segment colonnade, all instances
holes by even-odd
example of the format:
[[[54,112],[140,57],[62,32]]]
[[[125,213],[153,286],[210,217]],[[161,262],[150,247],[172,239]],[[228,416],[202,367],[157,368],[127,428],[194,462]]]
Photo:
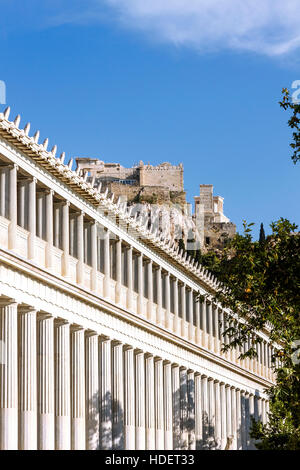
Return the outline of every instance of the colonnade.
[[[176,363],[108,337],[69,322],[61,318],[54,318],[50,313],[37,311],[31,306],[16,303],[13,299],[0,297],[0,334],[2,349],[0,372],[0,449],[159,449],[224,449],[228,443],[232,449],[250,449],[254,447],[249,436],[250,416],[266,421],[268,402],[253,390],[242,389]]]
[[[102,296],[113,300],[130,311],[135,308],[136,313],[188,340],[212,351],[220,356],[221,343],[225,340],[228,344],[229,337],[224,337],[224,329],[229,326],[222,310],[207,295],[202,303],[199,299],[200,289],[183,277],[174,275],[141,251],[134,249],[126,237],[122,238],[87,215],[67,200],[63,200],[54,190],[44,186],[35,178],[18,170],[16,163],[0,167],[0,215],[8,219],[8,249],[17,250],[17,226],[21,227],[28,232],[27,259],[36,261],[36,242],[39,238],[45,241],[45,266],[50,272],[56,268],[53,252],[54,246],[61,251],[61,275],[69,279],[71,259],[76,261],[76,283],[80,286],[86,287],[85,278],[85,269],[87,265],[91,270],[89,288],[96,294],[100,293],[99,273],[103,274]],[[272,378],[271,363],[271,350],[265,338],[261,344],[257,345],[258,360],[248,360],[238,361],[236,351],[227,352],[224,356],[253,372],[268,378]],[[243,348],[245,352],[252,345],[247,343]],[[116,284],[112,294],[112,279]],[[125,300],[122,294],[124,286],[126,290]],[[132,306],[137,295],[136,307]]]

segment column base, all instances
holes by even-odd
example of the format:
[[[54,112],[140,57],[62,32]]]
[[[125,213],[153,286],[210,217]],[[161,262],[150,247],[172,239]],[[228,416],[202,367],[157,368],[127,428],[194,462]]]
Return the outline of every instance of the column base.
[[[38,450],[55,450],[55,441],[54,418],[54,414],[41,414],[38,419],[39,423],[38,428],[39,428],[38,441]]]
[[[2,408],[0,411],[0,450],[18,450],[18,410],[6,408]]]
[[[85,419],[83,418],[72,418],[71,424],[72,432],[72,442],[71,446],[72,450],[85,450]]]
[[[19,450],[37,450],[37,413],[30,411],[21,411],[20,414],[20,426],[19,435],[20,433],[19,442]]]
[[[57,450],[71,450],[71,440],[70,417],[68,416],[59,416],[61,417],[56,417],[55,422],[55,427],[56,431],[55,433],[56,437],[55,448]]]

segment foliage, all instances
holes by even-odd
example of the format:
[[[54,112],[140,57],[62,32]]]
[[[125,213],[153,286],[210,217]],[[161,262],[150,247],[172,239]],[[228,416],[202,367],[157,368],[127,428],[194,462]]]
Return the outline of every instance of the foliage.
[[[253,436],[260,441],[258,448],[271,449],[300,449],[300,365],[291,360],[296,348],[294,342],[300,339],[300,233],[296,232],[297,226],[282,218],[271,224],[272,233],[266,238],[264,243],[253,241],[251,233],[253,224],[244,223],[244,235],[237,234],[225,250],[217,266],[219,271],[218,278],[223,282],[223,286],[216,295],[216,300],[243,318],[245,322],[224,331],[230,335],[230,344],[222,346],[224,350],[243,345],[250,336],[251,348],[240,357],[254,357],[256,353],[255,345],[259,340],[254,332],[268,329],[271,342],[280,346],[272,359],[280,358],[281,365],[277,370],[276,385],[269,390],[271,415],[269,425],[256,424],[252,427]],[[233,320],[235,316],[227,314]]]
[[[289,110],[293,113],[288,121],[289,128],[293,129],[293,141],[290,145],[293,150],[292,161],[296,164],[300,159],[300,104],[295,103],[291,100],[289,92],[285,87],[282,91],[283,97],[282,101],[278,104],[285,110]]]

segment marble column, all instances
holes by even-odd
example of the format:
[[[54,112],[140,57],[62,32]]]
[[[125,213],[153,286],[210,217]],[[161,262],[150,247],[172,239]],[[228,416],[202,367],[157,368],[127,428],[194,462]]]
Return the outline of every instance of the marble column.
[[[36,207],[36,229],[37,235],[38,237],[43,239],[43,231],[44,211],[44,199],[45,193],[41,191],[36,191],[36,200],[37,198]]]
[[[54,224],[53,241],[53,245],[58,248],[59,248],[60,234],[60,216],[61,204],[60,202],[58,203],[54,203],[53,208],[53,220]]]
[[[222,436],[222,426],[221,405],[220,383],[220,382],[215,380],[214,384],[215,400],[215,437],[216,447],[217,449],[221,449]]]
[[[71,330],[71,446],[72,450],[84,450],[86,445],[85,408],[85,355],[84,334],[84,330],[83,328],[72,325]]]
[[[133,284],[133,265],[132,254],[133,250],[131,245],[129,245],[127,249],[127,309],[132,310],[132,304]]]
[[[163,362],[161,358],[156,357],[154,362],[155,386],[155,416],[156,438],[156,450],[164,450],[164,407],[163,384]]]
[[[209,407],[209,439],[213,450],[214,449],[216,448],[215,433],[216,422],[215,417],[215,398],[214,381],[211,377],[208,380]]]
[[[208,301],[210,302],[207,302],[208,321],[208,348],[212,350],[214,345],[213,342],[214,338],[213,337],[213,316],[212,301]]]
[[[214,327],[215,333],[214,349],[217,355],[220,355],[220,334],[219,315],[219,310],[217,305],[213,310]]]
[[[156,321],[158,325],[162,325],[162,271],[161,266],[158,266],[156,273],[156,277],[157,299],[157,310]]]
[[[70,399],[70,324],[62,320],[55,320],[54,325],[55,351],[55,450],[71,450],[71,434]]]
[[[147,316],[150,321],[155,321],[155,319],[153,313],[153,264],[152,260],[148,260],[147,266],[147,270],[148,290],[148,297],[147,312]]]
[[[247,431],[246,414],[245,395],[245,391],[243,390],[241,390],[241,427],[242,433],[241,431],[242,443],[242,450],[247,450]]]
[[[143,255],[141,252],[138,257],[138,300],[137,313],[142,316],[143,316],[144,311],[143,310],[144,290],[144,278],[143,273],[144,275],[143,268]]]
[[[0,214],[2,217],[6,217],[6,168],[4,167],[0,169]]]
[[[166,309],[166,318],[165,325],[167,329],[170,329],[171,327],[171,306],[170,287],[170,274],[171,273],[167,272],[165,278],[165,289]]]
[[[241,405],[241,394],[240,389],[236,389],[236,417],[237,437],[237,450],[242,450],[242,424]]]
[[[201,379],[202,407],[202,414],[203,432],[202,430],[203,438],[202,449],[207,449],[209,448],[209,444],[208,440],[209,436],[209,411],[208,390],[208,380],[207,376],[203,375],[202,375]]]
[[[237,405],[236,398],[236,391],[234,387],[231,387],[231,427],[233,439],[232,444],[232,449],[235,450],[237,449],[237,418],[236,409]]]
[[[180,335],[180,327],[179,310],[178,305],[179,307],[178,290],[179,289],[178,282],[178,278],[175,278],[174,285],[174,333],[178,335],[179,333]]]
[[[188,291],[188,305],[189,313],[188,311],[189,330],[189,340],[193,342],[195,341],[195,334],[193,313],[193,291],[194,290],[190,289]]]
[[[145,376],[144,357],[144,353],[140,350],[135,350],[135,388],[136,394],[135,401],[136,407],[135,411],[136,421],[135,450],[145,450]]]
[[[251,429],[251,425],[252,421],[251,418],[254,418],[254,413],[255,415],[254,408],[254,396],[255,395],[251,394],[249,396],[249,413],[250,427]],[[251,450],[255,450],[254,440],[249,435],[250,446],[249,444],[249,449]]]
[[[249,394],[247,391],[245,394],[245,414],[246,430],[246,434],[247,450],[251,449],[250,448],[250,418],[249,399]]]
[[[233,437],[232,420],[232,412],[231,393],[231,389],[230,385],[226,384],[225,388],[226,394],[226,424],[227,438],[227,442],[229,437],[230,439],[231,440],[234,436]]]
[[[38,314],[37,319],[37,356],[38,386],[37,390],[38,420],[38,450],[55,450],[55,426],[54,403],[54,322],[54,318],[47,314]]]
[[[173,432],[172,428],[173,424],[172,419],[172,372],[171,363],[168,361],[164,361],[163,366],[163,373],[164,377],[163,378],[164,385],[163,389],[164,393],[164,428],[165,426],[164,433],[164,450],[173,450]]]
[[[183,283],[181,286],[181,311],[182,309],[181,315],[182,319],[181,326],[181,335],[184,337],[186,337],[186,285]]]
[[[111,292],[111,283],[110,262],[110,232],[107,228],[107,230],[104,230],[104,285],[104,297],[109,298],[110,298]]]
[[[91,253],[91,265],[92,269],[91,274],[91,288],[93,292],[97,292],[97,221],[93,220],[90,227],[91,233],[91,247],[90,245]]]
[[[54,191],[49,189],[46,193],[46,215],[45,219],[46,225],[46,243],[47,241],[46,250],[46,266],[47,268],[52,269],[53,265],[52,246],[53,248],[53,195]]]
[[[146,450],[155,450],[155,405],[154,382],[154,359],[152,355],[146,353],[145,358],[145,388],[146,400],[145,404],[146,410],[145,424],[146,428]]]
[[[220,386],[220,390],[221,410],[221,449],[224,450],[226,446],[227,442],[227,416],[226,395],[226,390],[225,383],[221,381]]]
[[[37,389],[37,363],[36,358],[37,354],[36,343],[36,311],[29,307],[21,306],[18,311],[19,317],[19,381],[19,450],[37,450],[37,397],[36,393]]]
[[[181,446],[180,433],[181,435],[180,422],[180,381],[179,366],[176,364],[172,364],[172,394],[173,398],[172,402],[173,406],[173,450],[180,450]]]
[[[207,315],[206,311],[207,309],[206,305],[207,303],[206,299],[204,299],[200,307],[201,314],[201,318],[202,338],[202,343],[203,347],[207,348],[208,346],[207,324]]]
[[[187,379],[187,399],[188,397],[187,404],[187,418],[188,440],[188,450],[196,450],[195,423],[195,378],[193,370],[188,370]]]
[[[125,387],[124,396],[124,411],[125,443],[125,450],[135,450],[135,392],[134,369],[134,353],[133,348],[129,346],[124,346],[124,389]]]
[[[100,410],[99,370],[98,339],[98,335],[92,331],[88,331],[85,338],[86,358],[85,366],[86,378],[85,382],[86,386],[86,447],[87,450],[95,450],[99,449],[99,426],[100,418],[99,414]]]
[[[36,227],[36,178],[34,177],[29,181],[28,188],[28,229],[29,233],[28,240],[28,260],[35,260],[35,249]]]
[[[113,445],[113,449],[120,450],[124,449],[124,384],[123,361],[123,345],[119,342],[114,341],[112,344],[112,362],[113,366],[112,377],[112,427]]]
[[[17,306],[17,304],[11,300],[4,301],[1,297],[0,304],[0,347],[2,353],[0,359],[0,450],[18,450],[18,348]]]
[[[20,183],[19,181],[18,201],[17,211],[18,219],[18,225],[24,228],[25,228],[25,197],[26,185],[26,181],[21,181]]]
[[[62,257],[62,275],[66,277],[68,276],[69,266],[69,249],[70,251],[69,242],[69,236],[70,238],[69,229],[70,231],[69,222],[69,202],[67,201],[66,200],[62,207],[62,252],[63,250]]]
[[[99,341],[99,363],[100,371],[99,369],[100,391],[100,446],[102,450],[112,450],[112,398],[111,375],[111,340],[105,337],[101,337]]]
[[[9,177],[9,218],[10,222],[8,228],[8,249],[13,250],[16,248],[17,230],[17,176],[18,166],[15,164],[9,165],[8,169]]]
[[[203,436],[202,435],[202,408],[201,387],[201,376],[199,373],[195,373],[195,430],[196,450],[201,449]]]
[[[116,303],[121,303],[122,282],[122,239],[118,238],[116,241]]]
[[[77,271],[77,282],[80,286],[84,284],[84,213],[81,211],[77,216]]]
[[[200,345],[202,344],[201,326],[200,319],[200,301],[196,296],[195,301],[195,310],[196,328],[196,335],[195,339],[197,344]]]

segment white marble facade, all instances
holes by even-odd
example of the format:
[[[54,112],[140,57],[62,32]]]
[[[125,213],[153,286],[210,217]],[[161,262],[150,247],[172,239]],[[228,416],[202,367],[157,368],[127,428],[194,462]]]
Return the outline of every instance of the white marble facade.
[[[262,340],[258,347],[258,359],[240,361],[235,351],[221,353],[224,311],[211,300],[218,281],[177,250],[165,234],[155,233],[120,203],[71,170],[71,164],[64,165],[64,155],[56,159],[56,147],[47,152],[48,139],[40,146],[37,136],[29,137],[29,126],[19,130],[20,117],[11,122],[8,111],[0,115],[0,449],[225,449],[226,445],[233,449],[253,449],[254,445],[249,436],[250,417],[267,420],[268,401],[264,390],[273,383],[274,377],[271,367],[271,353],[266,332],[258,333]],[[206,300],[201,303],[198,298],[199,294],[207,294]]]

